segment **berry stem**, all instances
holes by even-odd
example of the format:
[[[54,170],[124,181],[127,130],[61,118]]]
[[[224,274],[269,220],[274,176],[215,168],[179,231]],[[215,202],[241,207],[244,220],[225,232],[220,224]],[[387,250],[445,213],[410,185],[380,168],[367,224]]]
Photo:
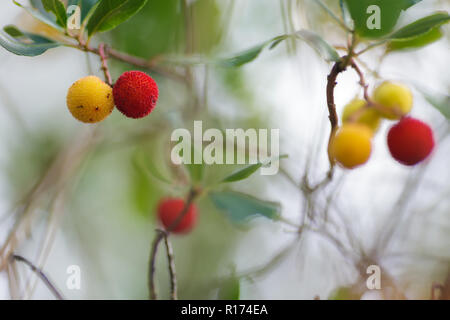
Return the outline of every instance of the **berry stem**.
[[[107,49],[104,43],[101,43],[99,46],[98,50],[102,65],[101,69],[103,70],[105,76],[105,80],[106,80],[108,85],[112,86],[112,78],[108,67],[107,60],[108,56],[107,55]]]
[[[374,108],[379,111],[383,113],[384,112],[386,113],[393,112],[400,117],[402,116],[401,111],[395,109],[392,111],[386,111],[385,107],[373,101],[369,94],[369,89],[368,91],[369,86],[366,81],[363,73],[359,67],[353,59],[350,60],[350,65],[355,71],[358,75],[360,80],[359,83],[364,91],[364,98],[368,104],[363,108],[362,108],[352,116],[349,120],[352,121],[357,121],[362,114],[369,108]]]
[[[365,80],[364,74],[363,73],[359,67],[355,62],[353,59],[350,62],[351,67],[355,70],[358,75],[360,79],[359,85],[360,84],[364,91],[364,98],[369,104],[373,104],[373,102],[370,97],[369,95],[368,88],[369,87]]]

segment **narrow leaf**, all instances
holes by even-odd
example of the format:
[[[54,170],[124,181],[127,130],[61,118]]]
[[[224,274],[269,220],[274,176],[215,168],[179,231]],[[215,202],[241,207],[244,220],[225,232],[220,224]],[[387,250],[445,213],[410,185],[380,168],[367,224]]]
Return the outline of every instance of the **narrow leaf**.
[[[339,55],[334,48],[330,45],[321,37],[317,34],[311,31],[307,30],[301,30],[296,32],[296,36],[301,39],[307,43],[320,54],[321,57],[328,61],[334,61],[336,62],[340,60]]]
[[[55,15],[57,24],[64,28],[66,27],[67,20],[67,16],[65,7],[63,3],[59,0],[42,0],[42,4],[43,4],[45,10],[54,14]]]
[[[16,38],[23,37],[24,35],[16,26],[12,25],[8,25],[3,28],[3,29],[5,32],[14,38]]]
[[[239,278],[234,277],[224,282],[220,288],[219,287],[218,298],[220,300],[239,300],[240,296],[240,282]]]
[[[362,37],[377,39],[391,33],[397,23],[401,13],[420,1],[421,0],[345,0],[354,24],[355,31]]]
[[[450,21],[450,17],[448,13],[444,12],[439,12],[432,15],[425,17],[414,22],[396,31],[387,38],[389,39],[393,39],[397,40],[402,39],[408,39],[425,34],[432,29],[442,25]]]
[[[185,164],[185,166],[189,174],[189,176],[191,180],[191,182],[196,183],[201,182],[203,178],[205,166],[203,162],[198,164],[195,163],[195,159],[198,158],[202,158],[202,150],[199,150],[193,146],[192,145],[191,152],[191,163],[187,164]]]
[[[24,6],[15,0],[13,0],[13,3],[22,8],[35,18],[48,25],[49,26],[62,32],[63,28],[57,23],[55,18],[51,16],[50,16],[48,12],[45,12],[45,8],[44,10],[42,4],[40,1],[33,1],[31,2],[33,6],[32,7],[28,7]]]
[[[95,10],[90,17],[87,27],[89,37],[98,32],[104,32],[114,28],[127,20],[139,11],[146,4],[147,0],[103,0],[96,6]]]
[[[22,32],[14,26],[7,26],[4,30],[0,31],[0,45],[4,47],[7,50],[17,55],[28,56],[35,56],[39,55],[43,53],[49,49],[59,46],[60,44],[44,37],[37,35]]]
[[[277,203],[260,200],[254,197],[241,193],[230,191],[223,191],[221,192],[213,192],[209,194],[210,198],[217,208],[226,214],[232,222],[240,224],[246,222],[250,219],[256,216],[263,216],[270,219],[279,219],[280,205],[281,204]]]
[[[166,177],[156,166],[153,162],[148,159],[143,152],[138,152],[134,155],[133,159],[133,163],[134,165],[139,171],[143,172],[150,177],[155,178],[161,182],[168,184],[172,184],[173,182],[170,178]]]
[[[81,21],[84,21],[88,16],[88,14],[93,7],[100,1],[98,0],[70,0],[68,3],[68,8],[72,5],[76,5],[80,6],[81,12]]]
[[[226,177],[221,181],[226,183],[229,182],[234,182],[246,179],[247,178],[257,171],[257,170],[263,166],[269,165],[272,161],[276,161],[283,158],[287,158],[287,155],[281,155],[281,156],[270,158],[264,161],[259,162],[255,164],[251,164],[243,168],[239,169]]]
[[[443,35],[443,33],[440,27],[437,27],[432,29],[428,32],[418,36],[405,40],[392,40],[388,45],[388,51],[411,50],[416,49],[420,49],[441,39]]]
[[[450,97],[449,95],[441,94],[432,94],[422,91],[422,93],[427,101],[449,120],[450,120]]]
[[[29,0],[31,7],[37,10],[43,15],[47,17],[56,22],[56,19],[54,15],[53,15],[45,9],[43,5],[42,0]]]
[[[239,67],[255,60],[266,47],[269,47],[269,49],[273,49],[284,40],[290,37],[290,35],[282,35],[271,39],[253,47],[238,54],[230,58],[219,60],[218,64],[223,67]]]
[[[257,163],[245,167],[245,168],[240,169],[223,179],[222,182],[234,182],[246,179],[247,178],[257,171],[262,165],[262,163]]]
[[[224,67],[239,67],[252,61],[256,59],[265,47],[267,46],[268,42],[263,43],[252,48],[242,52],[231,58],[220,60],[218,64]]]
[[[291,35],[284,35],[278,36],[242,52],[236,55],[231,58],[219,60],[218,65],[225,67],[239,67],[255,60],[266,47],[272,49],[288,38],[295,37],[304,41],[316,50],[326,61],[339,61],[340,57],[334,48],[330,45],[322,38],[314,32],[306,30],[301,30]]]

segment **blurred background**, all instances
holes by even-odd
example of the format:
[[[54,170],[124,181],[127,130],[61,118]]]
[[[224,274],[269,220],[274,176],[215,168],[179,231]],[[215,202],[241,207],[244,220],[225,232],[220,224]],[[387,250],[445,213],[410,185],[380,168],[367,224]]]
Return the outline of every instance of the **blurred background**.
[[[189,235],[173,237],[180,299],[237,298],[236,285],[241,299],[326,299],[338,292],[341,298],[379,297],[429,299],[433,283],[444,283],[450,275],[450,171],[448,167],[450,148],[448,120],[428,103],[416,88],[426,88],[432,92],[449,94],[450,76],[448,70],[449,28],[445,25],[442,39],[420,50],[395,52],[384,56],[383,46],[362,56],[361,63],[371,89],[385,79],[401,81],[412,88],[414,95],[413,116],[427,122],[435,131],[437,147],[429,160],[414,168],[402,166],[391,158],[386,143],[386,132],[393,123],[386,121],[376,137],[372,157],[365,166],[351,171],[338,169],[332,182],[318,193],[310,194],[304,188],[305,177],[313,185],[321,181],[328,170],[326,147],[329,131],[325,91],[326,77],[332,67],[303,42],[286,40],[273,50],[265,50],[255,61],[240,68],[227,69],[208,65],[186,65],[177,61],[180,56],[228,57],[274,37],[304,28],[314,30],[335,46],[345,46],[345,34],[314,0],[198,0],[194,1],[150,0],[138,14],[114,30],[102,34],[94,41],[104,41],[115,49],[146,58],[166,59],[162,65],[184,72],[186,82],[150,72],[158,83],[161,97],[151,116],[138,120],[126,119],[117,110],[103,123],[93,126],[75,121],[67,110],[65,101],[67,90],[74,81],[89,74],[102,76],[99,57],[72,48],[60,47],[33,58],[17,56],[0,49],[0,241],[5,242],[21,217],[26,216],[25,225],[15,237],[15,251],[39,265],[68,299],[148,299],[147,274],[150,247],[157,225],[155,210],[160,197],[187,195],[186,171],[170,164],[170,134],[176,128],[192,128],[194,120],[204,120],[204,128],[280,128],[280,153],[290,155],[281,161],[281,172],[274,176],[254,175],[247,180],[225,187],[281,204],[282,222],[258,217],[243,225],[234,224],[206,198],[199,199],[199,223]],[[0,273],[0,298],[53,299],[52,295],[28,268],[17,263]],[[0,20],[2,25],[13,24],[37,33],[48,31],[10,1],[0,1]],[[336,92],[338,111],[361,91],[356,74],[350,71],[340,76]],[[449,10],[450,1],[425,0],[401,15],[398,24],[403,25],[438,10]],[[391,291],[373,295],[365,290],[365,268],[375,263],[383,269],[382,287]],[[161,247],[157,261],[157,284],[160,298],[169,298],[169,282],[165,254]],[[235,166],[204,166],[203,184],[235,170]],[[70,290],[67,286],[67,267],[78,265],[81,271],[81,290]],[[113,79],[136,67],[110,60]],[[174,184],[163,183],[147,172],[150,165],[166,175],[172,175]],[[338,13],[338,1],[323,1]],[[306,221],[310,227],[298,229]]]

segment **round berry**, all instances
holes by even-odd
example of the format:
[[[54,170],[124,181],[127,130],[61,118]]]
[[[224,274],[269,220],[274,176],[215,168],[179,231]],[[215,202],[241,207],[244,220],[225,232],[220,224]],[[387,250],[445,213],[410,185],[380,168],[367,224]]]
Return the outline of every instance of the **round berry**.
[[[373,97],[374,102],[380,104],[383,108],[382,116],[388,119],[394,120],[399,119],[403,116],[407,114],[411,111],[413,103],[413,96],[409,88],[401,84],[386,81],[376,88],[374,92]]]
[[[336,133],[331,142],[330,149],[330,153],[335,160],[341,165],[346,168],[351,169],[361,165],[367,162],[371,154],[371,141],[373,133],[367,126],[355,123],[346,123]]]
[[[181,219],[179,218],[183,211],[186,202],[182,199],[176,198],[168,198],[170,199],[165,199],[160,202],[157,210],[159,219],[165,228],[175,233],[186,233],[190,231],[196,223],[197,217],[197,209],[195,204],[191,204],[188,208]]]
[[[422,161],[428,157],[434,148],[435,144],[432,129],[425,123],[419,120],[409,117],[405,117],[392,127],[389,131],[387,139],[389,150],[394,159],[405,165],[414,165]]]
[[[113,89],[114,101],[118,110],[126,116],[135,119],[147,116],[155,107],[158,97],[158,87],[155,81],[148,75],[139,71],[129,71],[122,74],[114,85]]]
[[[359,111],[367,106],[367,101],[360,99],[354,99],[344,107],[342,118],[343,123],[349,122],[352,118],[352,116],[357,115],[356,122],[362,124],[366,125],[374,131],[377,131],[380,125],[381,120],[381,116],[379,112],[374,108],[367,108],[363,111]]]
[[[79,120],[86,123],[94,123],[104,120],[114,109],[113,93],[111,87],[96,76],[87,76],[77,81],[69,88],[66,101],[67,101],[67,105],[72,115]]]

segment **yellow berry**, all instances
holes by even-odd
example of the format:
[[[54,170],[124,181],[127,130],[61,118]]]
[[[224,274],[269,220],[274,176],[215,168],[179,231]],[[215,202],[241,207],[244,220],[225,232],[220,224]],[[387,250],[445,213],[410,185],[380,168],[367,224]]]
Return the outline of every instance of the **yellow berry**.
[[[374,102],[380,104],[383,108],[382,112],[382,116],[388,119],[394,120],[399,119],[403,116],[407,114],[411,111],[413,103],[413,96],[409,88],[401,84],[386,81],[376,88],[374,92],[373,97]]]
[[[374,133],[365,125],[354,123],[346,123],[337,131],[331,142],[330,149],[330,155],[341,165],[346,168],[351,169],[361,165],[368,161],[371,153],[372,146],[371,140]]]
[[[370,128],[375,132],[379,128],[381,120],[381,116],[379,112],[374,108],[368,108],[363,111],[359,111],[367,105],[366,101],[361,99],[354,99],[344,107],[342,118],[343,123],[349,122],[352,120],[352,116],[356,116],[355,120],[358,123],[366,125]]]
[[[77,81],[69,88],[67,96],[67,105],[72,115],[79,120],[86,123],[95,123],[103,120],[111,113],[114,107],[114,101],[111,87],[96,76],[87,76]]]

